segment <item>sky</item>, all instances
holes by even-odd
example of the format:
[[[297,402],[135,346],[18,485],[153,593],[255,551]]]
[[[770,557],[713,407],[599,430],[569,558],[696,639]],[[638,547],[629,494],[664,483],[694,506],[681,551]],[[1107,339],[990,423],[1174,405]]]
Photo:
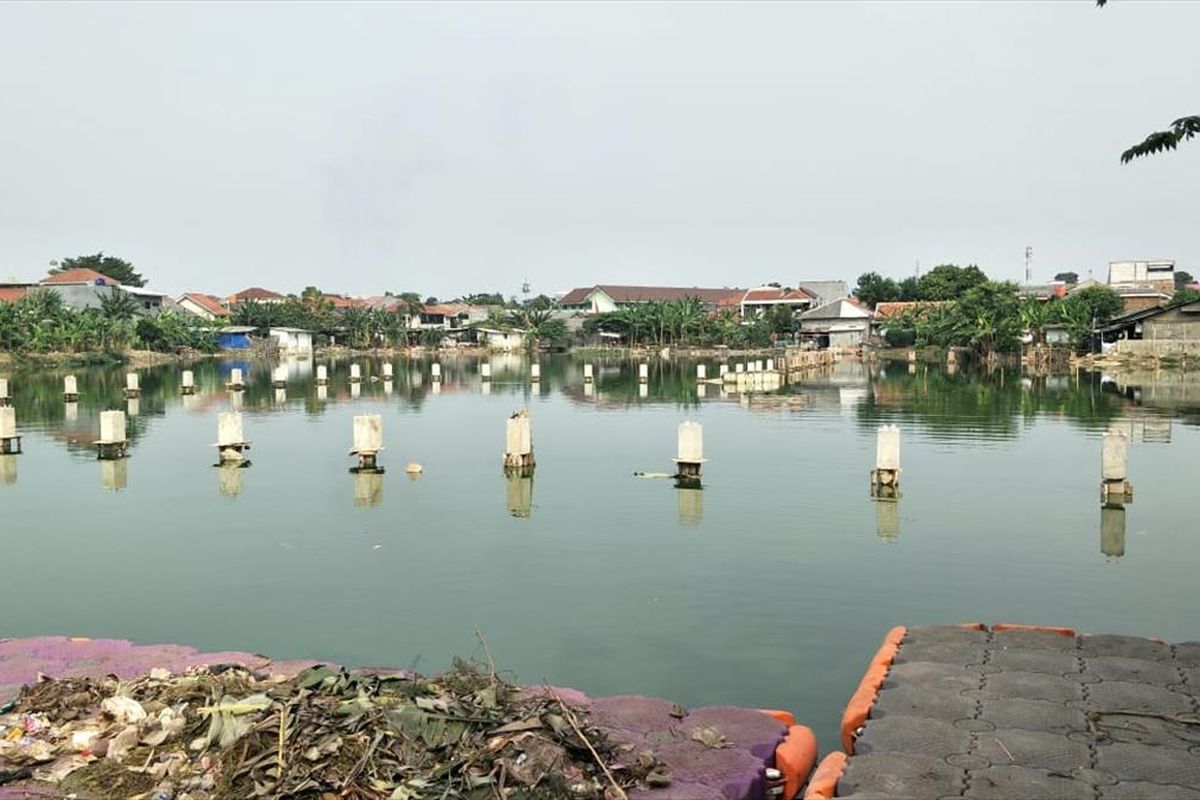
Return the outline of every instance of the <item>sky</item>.
[[[158,291],[227,294],[254,284],[293,293],[308,285],[356,295],[409,291],[446,298],[477,290],[518,296],[526,279],[535,295],[600,283],[733,287],[857,276],[868,269],[899,278],[941,263],[976,263],[996,278],[1021,279],[1028,245],[1037,281],[1066,270],[1104,278],[1109,260],[1166,257],[1200,275],[1200,215],[1195,202],[1200,142],[1123,167],[1119,152],[1182,115],[1200,113],[1200,73],[1194,58],[1200,3],[1114,0],[1101,10],[1091,2],[888,2],[873,3],[181,3],[0,3],[0,278],[38,279],[52,260],[101,250],[131,260]]]

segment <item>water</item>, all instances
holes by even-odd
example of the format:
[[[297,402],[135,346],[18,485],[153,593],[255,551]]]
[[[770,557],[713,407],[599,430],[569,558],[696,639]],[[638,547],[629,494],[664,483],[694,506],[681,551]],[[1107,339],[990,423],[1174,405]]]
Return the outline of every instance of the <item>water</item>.
[[[453,655],[481,655],[474,631],[482,630],[497,661],[525,682],[548,681],[598,694],[643,693],[694,705],[729,704],[788,708],[816,729],[826,750],[835,746],[839,714],[883,634],[894,624],[1018,621],[1183,640],[1200,638],[1194,577],[1200,566],[1194,498],[1200,415],[1200,385],[1167,374],[1119,388],[1092,375],[1027,379],[1012,371],[985,377],[895,366],[873,373],[852,362],[793,385],[771,398],[725,396],[713,385],[699,401],[690,363],[655,363],[642,399],[633,362],[605,363],[588,397],[579,360],[545,359],[540,394],[532,394],[520,359],[495,357],[491,393],[484,395],[475,362],[447,360],[440,394],[433,394],[427,364],[397,360],[393,392],[386,395],[380,363],[365,360],[360,397],[351,397],[347,363],[332,364],[328,400],[319,401],[310,364],[292,364],[286,399],[274,396],[268,367],[245,364],[249,385],[242,399],[253,467],[234,472],[215,469],[216,414],[231,405],[223,386],[231,363],[195,364],[198,395],[179,397],[177,366],[142,370],[138,416],[130,418],[131,458],[116,465],[94,459],[99,410],[125,407],[123,370],[77,370],[82,401],[71,413],[61,400],[61,373],[8,371],[26,454],[0,462],[0,591],[7,602],[0,637],[55,633],[257,651],[280,658],[313,657],[354,665],[444,666]],[[1100,434],[1112,425],[1130,431],[1135,504],[1103,522],[1098,497]],[[875,503],[867,496],[876,427],[886,421],[902,427],[903,496],[898,504]],[[671,471],[678,422],[703,421],[706,456],[703,491],[677,490],[669,480],[634,478],[634,471]],[[525,404],[531,408],[538,466],[532,482],[508,481],[501,473],[505,417]],[[376,482],[348,473],[353,415],[382,413],[388,472]],[[402,472],[410,460],[426,468],[417,481]]]

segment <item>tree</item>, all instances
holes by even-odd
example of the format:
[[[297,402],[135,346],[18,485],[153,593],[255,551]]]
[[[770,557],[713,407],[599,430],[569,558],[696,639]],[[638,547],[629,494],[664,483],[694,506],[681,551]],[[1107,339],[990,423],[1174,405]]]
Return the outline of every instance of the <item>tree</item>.
[[[1194,283],[1195,281],[1194,277],[1188,272],[1181,270],[1177,270],[1174,274],[1174,287],[1177,291],[1185,288],[1190,284]]]
[[[1194,302],[1200,299],[1200,290],[1184,287],[1176,290],[1169,304],[1174,305]]]
[[[99,296],[101,313],[107,318],[121,320],[129,320],[136,316],[139,310],[139,303],[133,296],[126,292],[114,287],[105,294]]]
[[[505,301],[502,293],[496,292],[492,293],[476,293],[463,296],[463,302],[472,305],[504,305]]]
[[[880,275],[875,271],[863,273],[859,276],[854,294],[858,299],[872,308],[881,302],[901,300],[901,289],[895,280]]]
[[[91,269],[115,280],[124,285],[135,287],[144,287],[146,282],[142,275],[136,272],[131,263],[117,257],[105,255],[101,250],[95,254],[63,259],[59,265],[49,270],[49,275],[57,274],[71,269],[82,268]]]
[[[956,299],[972,288],[988,282],[987,275],[975,265],[961,267],[951,264],[943,264],[935,267],[917,280],[917,299],[935,301]]]
[[[1126,164],[1136,158],[1159,153],[1165,150],[1175,150],[1181,141],[1193,139],[1200,131],[1200,115],[1182,117],[1175,120],[1167,130],[1154,132],[1150,134],[1141,142],[1130,147],[1121,154],[1121,163]],[[1096,0],[1096,5],[1102,8],[1107,4],[1108,0]]]
[[[1054,306],[1058,320],[1066,325],[1074,338],[1079,342],[1098,326],[1106,323],[1123,310],[1123,302],[1117,293],[1106,286],[1092,286],[1073,292]]]
[[[1071,285],[1079,283],[1079,277],[1078,273],[1071,271],[1063,272],[1057,273],[1054,277],[1054,281],[1061,281]]]
[[[429,296],[425,298],[424,303],[426,305],[435,305],[439,302],[437,296]]]
[[[543,294],[539,294],[526,302],[525,305],[530,308],[543,310],[552,308],[553,302],[551,298]]]

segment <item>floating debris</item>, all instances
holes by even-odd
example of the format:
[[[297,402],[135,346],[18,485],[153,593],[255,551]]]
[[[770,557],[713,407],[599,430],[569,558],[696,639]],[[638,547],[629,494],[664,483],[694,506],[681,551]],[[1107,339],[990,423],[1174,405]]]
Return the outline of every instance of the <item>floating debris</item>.
[[[371,800],[542,798],[624,800],[629,789],[670,784],[670,772],[653,753],[613,743],[589,721],[587,710],[566,704],[554,689],[522,689],[498,678],[490,666],[457,660],[449,673],[429,678],[410,672],[354,671],[317,665],[290,678],[253,672],[237,664],[198,668],[176,675],[161,669],[127,683],[116,679],[44,678],[24,688],[14,705],[0,716],[0,785],[29,782],[53,786],[54,796],[156,800],[246,800],[257,797]],[[714,730],[696,738],[713,748],[725,744]]]

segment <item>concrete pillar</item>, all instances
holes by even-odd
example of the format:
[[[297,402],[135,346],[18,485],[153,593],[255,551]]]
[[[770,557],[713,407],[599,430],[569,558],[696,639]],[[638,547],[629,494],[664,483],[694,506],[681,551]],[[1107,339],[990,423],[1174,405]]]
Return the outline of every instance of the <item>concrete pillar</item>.
[[[384,381],[392,381],[394,377],[393,368],[393,364],[389,362],[385,362],[382,366],[382,375]]]
[[[648,363],[640,363],[638,369],[639,383],[648,383]]]
[[[884,497],[894,497],[898,487],[901,473],[900,460],[900,429],[894,425],[884,425],[879,427],[877,433],[876,466],[871,472],[871,481],[873,494]]]
[[[227,388],[233,391],[241,391],[244,387],[244,380],[242,370],[239,368],[231,368],[229,380],[227,384]]]
[[[78,400],[79,396],[76,377],[73,375],[68,375],[63,378],[64,391],[64,395],[67,402]]]
[[[442,379],[442,367],[440,363],[434,362],[431,367],[431,371],[432,381],[435,383],[440,383]]]
[[[531,470],[535,465],[533,446],[532,441],[531,420],[528,411],[523,409],[512,414],[506,422],[506,437],[505,452],[503,464],[505,470]]]
[[[220,462],[240,462],[244,460],[244,451],[249,449],[249,443],[245,440],[242,415],[238,412],[223,412],[218,415],[218,433],[216,445],[218,449]]]
[[[677,476],[682,479],[689,479],[693,481],[698,481],[701,475],[702,464],[706,462],[703,453],[703,435],[702,426],[699,422],[691,421],[684,421],[678,426],[677,435],[677,457],[673,459],[677,467]]]
[[[1109,431],[1102,436],[1102,503],[1106,505],[1122,505],[1133,501],[1133,488],[1128,479],[1128,448],[1129,438],[1124,433]]]
[[[128,418],[133,418],[140,415],[140,399],[137,397],[131,397],[127,399],[127,405],[126,410]]]
[[[287,387],[288,369],[286,365],[278,365],[272,369],[272,383],[274,388],[279,389],[283,389]]]
[[[78,420],[78,402],[73,401],[69,401],[64,404],[64,417],[67,422],[73,423]]]
[[[913,363],[917,362],[917,355],[915,349],[909,349],[907,352],[907,358],[908,362]]]
[[[390,396],[393,392],[394,386],[393,381],[389,379],[384,381],[383,387],[384,391],[384,394]]]
[[[594,379],[593,365],[589,363],[585,363],[583,366],[583,376],[585,384],[588,383],[592,383]]]
[[[763,362],[761,359],[755,361],[755,372],[760,374],[763,370]]]
[[[358,399],[361,395],[361,381],[356,382],[350,382],[350,395],[352,399]]]
[[[736,363],[735,366],[735,373],[740,374],[744,373],[746,369],[745,363]]]
[[[648,383],[639,383],[639,398],[643,399],[648,398]]]
[[[698,383],[696,389],[697,387],[697,398],[702,399],[706,396],[707,388],[707,383]]]
[[[767,359],[765,363],[765,367],[766,371],[771,372],[775,371],[775,364],[774,359]]]
[[[132,398],[140,396],[140,382],[138,373],[126,373],[126,379],[125,398]]]
[[[696,374],[697,380],[702,381],[707,380],[706,368],[706,364],[696,364]]]
[[[322,364],[323,365],[317,365],[316,370],[316,384],[318,387],[328,385],[328,370],[326,365]]]
[[[729,366],[726,364],[720,364],[719,367],[719,377],[724,378],[725,375],[729,373]]]
[[[480,366],[480,374],[483,381],[490,381],[492,374],[492,366],[490,362],[483,362]]]
[[[0,378],[0,406],[7,405],[10,399],[9,388],[9,383],[7,378]]]
[[[440,395],[442,392],[442,385],[441,381],[433,381],[431,384],[431,388],[432,394],[436,395]]]
[[[586,398],[590,398],[594,397],[594,383],[589,381],[584,383],[583,390],[584,395]]]
[[[181,374],[181,382],[180,386],[181,390],[181,394],[187,395],[194,394],[195,390],[194,375],[192,370],[184,370]]]
[[[362,381],[361,373],[361,366],[356,363],[350,365],[350,383],[357,383]]]
[[[350,454],[359,456],[359,470],[378,470],[377,457],[383,448],[382,439],[382,417],[378,415],[358,415],[353,418],[353,447]]]
[[[96,443],[101,458],[121,458],[125,456],[127,448],[127,421],[125,411],[111,410],[100,412],[100,437]]]
[[[11,406],[0,406],[0,454],[11,455],[21,452],[21,437],[17,433],[15,408]]]
[[[317,387],[316,396],[318,401],[326,401],[328,398],[328,386],[324,384],[318,384]]]
[[[530,371],[531,379],[534,383],[540,381],[541,375],[540,363],[534,363],[530,367]]]

